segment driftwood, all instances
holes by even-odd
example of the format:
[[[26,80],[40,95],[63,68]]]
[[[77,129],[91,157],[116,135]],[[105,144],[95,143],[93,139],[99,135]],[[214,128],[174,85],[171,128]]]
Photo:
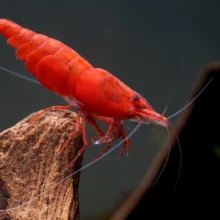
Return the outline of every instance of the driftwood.
[[[196,96],[213,76],[213,79],[207,88],[193,104],[181,114],[175,126],[180,139],[183,161],[179,180],[173,193],[179,170],[180,154],[177,142],[174,136],[171,137],[171,151],[169,159],[165,169],[154,187],[153,185],[163,167],[168,155],[168,142],[165,145],[155,158],[151,167],[139,185],[115,211],[112,215],[111,220],[147,219],[172,218],[178,219],[184,215],[189,216],[195,214],[198,218],[208,213],[209,219],[215,219],[215,215],[219,216],[219,205],[218,201],[220,196],[220,180],[219,176],[220,164],[220,143],[219,126],[220,122],[218,102],[220,99],[219,84],[220,86],[220,62],[213,62],[202,69],[199,75],[199,80],[192,92],[190,100]]]
[[[60,154],[57,153],[60,148],[69,135],[73,131],[75,124],[75,113],[68,111],[52,111],[46,113],[31,126],[27,127],[27,122],[36,114],[32,114],[11,128],[4,131],[0,134],[0,209],[7,209],[19,206],[32,199],[36,196],[42,193],[47,189],[64,178],[75,170],[80,168],[82,160],[82,155],[72,169],[70,169],[65,172],[61,172],[75,156],[82,145],[81,132],[78,137],[70,142],[68,147]],[[29,204],[18,209],[5,212],[0,212],[0,219],[22,219],[51,220],[60,219],[64,220],[71,219],[79,219],[79,206],[78,195],[79,173],[72,178],[68,179],[47,193],[41,196]]]

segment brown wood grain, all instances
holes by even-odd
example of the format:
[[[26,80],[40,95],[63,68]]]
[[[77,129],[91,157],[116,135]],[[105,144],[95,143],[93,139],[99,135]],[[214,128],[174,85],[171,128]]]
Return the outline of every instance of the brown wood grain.
[[[67,176],[75,170],[80,168],[82,160],[82,155],[73,168],[65,172],[61,172],[75,156],[82,145],[81,132],[75,139],[71,141],[68,147],[60,154],[57,153],[69,135],[74,130],[76,113],[68,111],[52,111],[45,114],[32,125],[27,128],[27,122],[37,113],[34,113],[12,127],[0,133],[0,209],[9,209],[20,205],[32,199]],[[41,196],[26,206],[10,211],[4,212],[0,212],[0,219],[38,219],[51,220],[60,219],[64,220],[71,219],[79,219],[79,198],[78,191],[80,174],[77,174],[57,186],[48,193]]]

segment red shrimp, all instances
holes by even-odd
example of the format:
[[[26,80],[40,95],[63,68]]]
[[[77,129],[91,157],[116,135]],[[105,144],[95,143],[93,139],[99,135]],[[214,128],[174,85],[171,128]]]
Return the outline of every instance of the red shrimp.
[[[42,85],[65,99],[70,104],[67,106],[56,106],[48,108],[44,110],[33,118],[29,124],[31,124],[44,113],[47,111],[58,109],[69,109],[74,106],[78,106],[78,111],[76,127],[70,137],[62,147],[60,152],[67,146],[71,138],[74,138],[78,133],[80,124],[79,120],[82,115],[82,133],[84,145],[72,161],[67,168],[71,167],[76,161],[80,155],[84,153],[89,144],[86,133],[86,120],[90,123],[98,133],[93,140],[99,143],[107,143],[108,145],[98,156],[98,157],[111,147],[112,141],[121,137],[125,139],[127,135],[123,128],[123,120],[134,119],[139,123],[143,122],[154,123],[166,127],[170,124],[164,116],[156,112],[144,98],[106,70],[94,67],[72,49],[59,41],[41,34],[36,33],[28,29],[24,28],[13,22],[5,19],[0,19],[0,31],[8,40],[6,42],[16,49],[16,57],[24,62],[28,71],[33,74]],[[105,134],[96,124],[96,120],[100,120],[108,124],[109,128]],[[120,155],[126,150],[128,154],[130,147],[130,142],[128,138],[125,142]]]
[[[45,109],[32,118],[29,125],[34,123],[41,115],[50,110],[63,109],[70,109],[75,106],[78,107],[78,111],[75,129],[60,150],[60,152],[67,146],[70,140],[76,136],[80,128],[80,118],[82,115],[82,133],[84,145],[75,157],[67,167],[71,167],[86,149],[89,143],[86,133],[86,122],[87,120],[98,133],[93,139],[93,143],[107,143],[107,145],[98,156],[94,160],[47,189],[41,195],[46,193],[77,173],[87,168],[115,149],[121,144],[124,143],[120,156],[126,151],[129,152],[130,148],[130,143],[129,139],[142,123],[151,123],[166,127],[169,136],[168,126],[170,126],[174,132],[177,139],[180,151],[181,151],[179,140],[172,124],[167,120],[174,117],[190,105],[201,94],[211,81],[211,79],[199,93],[196,97],[180,110],[166,118],[163,114],[157,113],[141,95],[126,85],[121,81],[106,70],[94,67],[72,49],[61,42],[41,34],[36,33],[28,29],[24,28],[13,22],[5,19],[0,19],[0,32],[9,40],[6,42],[16,49],[16,57],[24,62],[28,71],[34,75],[38,81],[23,76],[0,66],[0,69],[14,75],[28,80],[35,83],[39,83],[53,92],[62,97],[70,104],[66,106],[55,106]],[[129,120],[136,121],[138,124],[128,136],[124,130],[123,125],[124,120]],[[97,120],[107,123],[109,127],[106,133],[101,130],[95,121]],[[17,209],[30,203],[39,197],[40,195],[35,197],[31,200],[19,206],[4,210],[0,210],[0,212]],[[118,144],[111,148],[112,142],[122,136],[122,140]],[[154,184],[156,183],[164,169],[168,160],[168,156],[163,168]],[[180,161],[179,173],[176,181],[175,188],[178,181],[181,167],[182,155]]]

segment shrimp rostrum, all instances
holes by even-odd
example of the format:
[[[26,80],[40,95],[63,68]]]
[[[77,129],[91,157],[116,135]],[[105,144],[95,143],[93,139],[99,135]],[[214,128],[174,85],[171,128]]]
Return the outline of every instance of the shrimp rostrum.
[[[86,121],[96,130],[97,134],[92,140],[93,142],[107,145],[97,157],[107,151],[111,146],[113,141],[120,138],[126,139],[120,153],[121,156],[125,151],[128,153],[130,149],[130,141],[126,138],[127,134],[124,130],[123,121],[131,119],[135,120],[139,123],[153,123],[167,128],[170,124],[167,118],[156,112],[142,96],[104,69],[94,67],[72,49],[61,42],[41,34],[36,33],[28,29],[24,28],[13,22],[5,19],[0,19],[0,32],[8,39],[7,43],[16,49],[16,57],[24,62],[28,71],[33,74],[42,85],[65,99],[70,104],[66,106],[54,106],[43,110],[31,119],[29,124],[33,124],[42,114],[50,110],[78,108],[75,130],[70,135],[69,139],[65,142],[60,150],[60,152],[68,145],[69,141],[77,135],[81,125],[82,127],[83,146],[76,157],[72,161],[67,168],[71,167],[75,163],[78,158],[86,149],[90,143],[87,137],[86,130]],[[105,122],[108,126],[106,133],[101,130],[96,121]],[[82,117],[82,124],[79,122]]]

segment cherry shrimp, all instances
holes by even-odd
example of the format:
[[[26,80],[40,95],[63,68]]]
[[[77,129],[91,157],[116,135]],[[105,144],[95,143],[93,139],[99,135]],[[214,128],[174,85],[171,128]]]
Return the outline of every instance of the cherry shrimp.
[[[24,62],[27,70],[35,76],[37,80],[26,77],[0,66],[0,69],[8,73],[35,83],[40,84],[65,99],[69,105],[65,106],[55,106],[47,108],[43,110],[31,119],[29,125],[33,124],[43,114],[52,110],[78,108],[75,130],[70,135],[66,142],[64,143],[59,152],[60,154],[68,145],[70,140],[74,138],[78,133],[80,129],[80,118],[82,118],[81,126],[82,130],[83,146],[64,171],[74,165],[78,158],[82,155],[89,145],[89,143],[86,132],[86,121],[90,124],[97,133],[92,139],[92,143],[97,144],[106,144],[106,146],[95,159],[78,170],[68,176],[28,202],[16,207],[3,210],[0,209],[0,212],[17,209],[30,203],[77,173],[89,167],[123,144],[122,148],[119,155],[120,157],[126,151],[128,155],[130,148],[130,138],[142,124],[155,124],[166,128],[169,136],[169,131],[168,127],[171,127],[177,139],[181,156],[181,149],[178,137],[176,132],[169,120],[181,112],[191,104],[201,94],[211,81],[212,78],[194,99],[181,109],[167,118],[162,114],[157,113],[149,103],[138,93],[126,85],[121,81],[106,70],[99,68],[95,68],[76,52],[72,49],[61,42],[54,39],[22,27],[14,22],[4,19],[0,19],[0,33],[4,35],[7,39],[7,43],[16,49],[16,57]],[[124,129],[124,121],[126,120],[137,122],[136,126],[128,135]],[[109,126],[105,134],[96,122],[99,121],[104,122]],[[112,147],[113,141],[122,138],[116,145]],[[166,162],[156,181],[157,181],[164,169],[168,160],[168,156]],[[182,157],[180,160],[180,167],[177,182],[179,178],[182,160]]]

